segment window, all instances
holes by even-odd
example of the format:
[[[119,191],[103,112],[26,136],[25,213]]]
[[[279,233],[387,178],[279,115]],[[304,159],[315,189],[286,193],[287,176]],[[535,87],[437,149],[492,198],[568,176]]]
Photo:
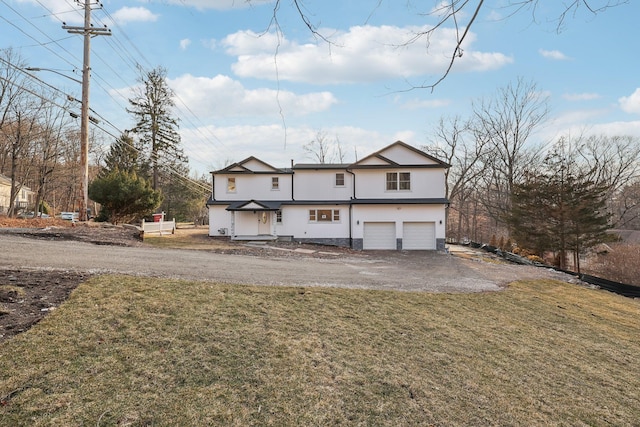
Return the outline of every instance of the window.
[[[333,209],[320,209],[316,210],[309,210],[309,222],[340,222],[340,211],[337,209],[331,210]]]
[[[340,187],[345,185],[344,173],[336,173],[335,178],[335,186],[340,186]]]
[[[387,173],[386,176],[386,190],[389,191],[393,190],[397,190],[398,179],[397,174],[397,173]]]
[[[230,193],[235,193],[236,191],[236,178],[234,177],[229,177],[227,183],[227,192]]]
[[[332,221],[332,211],[330,210],[318,210],[317,213],[317,220],[320,221],[324,222],[328,222]]]
[[[391,172],[386,174],[386,191],[407,191],[411,189],[410,180],[410,172]]]
[[[279,190],[279,177],[272,177],[272,190]]]
[[[283,211],[280,210],[276,211],[276,223],[282,223],[282,212]]]
[[[402,173],[403,172],[399,173],[399,190],[410,190],[410,173],[406,172]]]

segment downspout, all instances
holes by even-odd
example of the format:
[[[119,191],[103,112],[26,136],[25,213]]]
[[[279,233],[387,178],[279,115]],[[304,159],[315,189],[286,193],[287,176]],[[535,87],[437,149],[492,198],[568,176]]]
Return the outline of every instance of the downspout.
[[[295,160],[291,159],[291,200],[294,201],[295,201],[294,194],[294,173],[295,173],[293,169],[294,165],[294,161]]]
[[[353,244],[352,229],[353,227],[352,208],[353,205],[351,201],[349,204],[349,236],[350,248],[353,249]],[[356,182],[355,175],[351,170],[347,169],[344,170],[352,175],[353,190],[353,194],[351,198],[352,201],[356,198],[355,195],[356,194],[355,189]]]
[[[215,175],[212,171],[211,175],[212,177],[211,193],[211,197],[212,201],[215,201]]]

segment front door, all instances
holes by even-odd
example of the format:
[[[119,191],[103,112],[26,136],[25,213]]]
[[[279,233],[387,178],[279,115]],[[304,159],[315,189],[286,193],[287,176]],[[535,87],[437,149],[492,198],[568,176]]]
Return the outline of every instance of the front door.
[[[258,214],[258,235],[272,235],[271,218],[271,212],[265,211],[256,213]]]

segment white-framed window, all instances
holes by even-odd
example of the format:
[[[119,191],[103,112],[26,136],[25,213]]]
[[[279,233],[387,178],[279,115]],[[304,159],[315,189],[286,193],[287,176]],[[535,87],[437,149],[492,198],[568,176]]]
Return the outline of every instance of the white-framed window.
[[[336,173],[335,176],[335,186],[338,187],[343,187],[345,184],[345,174],[343,173]]]
[[[410,172],[387,172],[386,175],[386,191],[407,191],[411,190],[410,176]]]
[[[309,222],[340,222],[340,209],[310,209],[309,212]]]
[[[227,192],[230,193],[235,193],[236,191],[236,178],[234,177],[229,177],[227,180]]]
[[[272,177],[272,185],[271,189],[274,190],[279,190],[279,177]]]
[[[282,212],[281,210],[277,210],[276,213],[276,223],[282,223]]]

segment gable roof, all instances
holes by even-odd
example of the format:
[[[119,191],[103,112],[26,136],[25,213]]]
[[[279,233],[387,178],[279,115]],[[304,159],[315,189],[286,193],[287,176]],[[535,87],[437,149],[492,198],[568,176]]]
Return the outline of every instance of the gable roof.
[[[262,201],[251,200],[247,201],[242,201],[232,202],[225,210],[232,211],[274,211],[279,209],[282,203],[283,202],[277,201]]]
[[[350,165],[348,169],[369,168],[408,167],[441,168],[450,168],[449,164],[425,152],[407,144],[401,141],[396,142]],[[411,155],[415,158],[416,161],[408,164],[404,162],[400,163],[397,159],[393,159],[401,150]]]
[[[257,173],[280,174],[290,174],[291,170],[276,168],[261,160],[253,156],[251,156],[237,163],[234,163],[217,171],[211,172],[216,174],[233,173]]]

